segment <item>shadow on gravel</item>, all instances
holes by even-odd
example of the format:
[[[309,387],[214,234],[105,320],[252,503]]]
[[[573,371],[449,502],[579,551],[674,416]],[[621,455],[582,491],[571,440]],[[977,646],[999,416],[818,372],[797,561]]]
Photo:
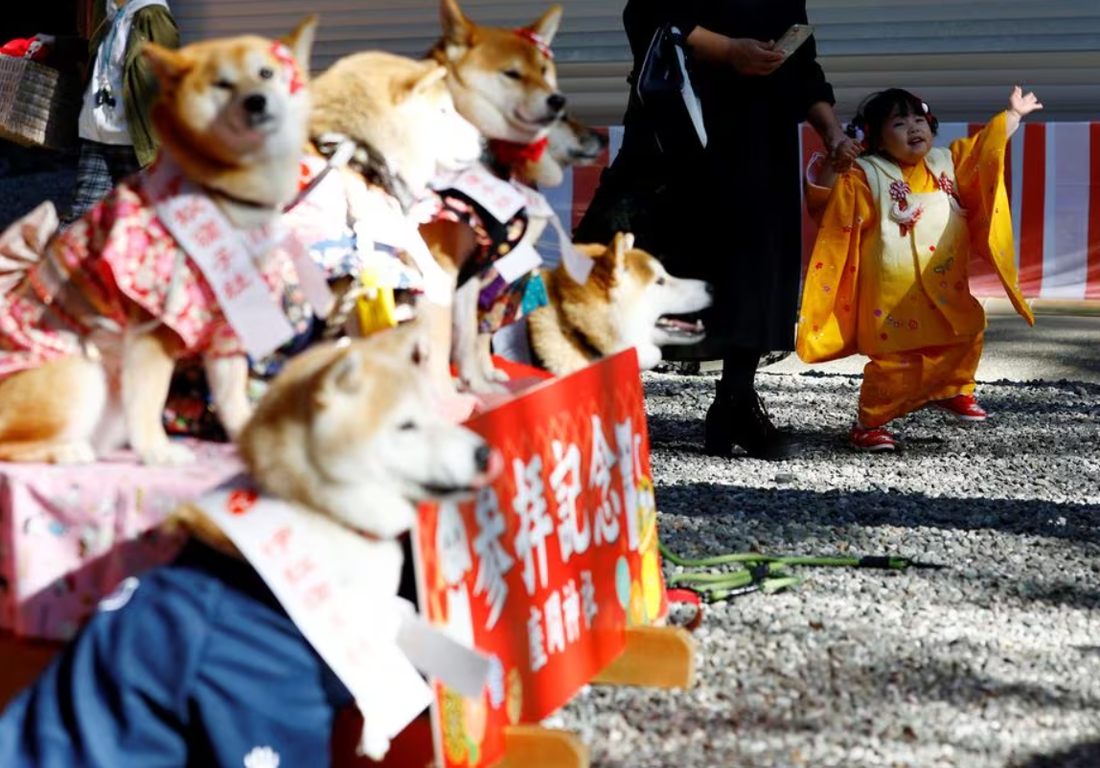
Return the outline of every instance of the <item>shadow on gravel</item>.
[[[792,488],[758,488],[705,482],[661,485],[657,490],[658,509],[663,513],[697,517],[729,515],[753,522],[746,535],[759,536],[796,527],[807,536],[836,536],[869,527],[933,528],[947,530],[993,530],[1011,534],[1039,536],[1090,544],[1100,543],[1100,509],[1095,505],[1077,505],[1041,500],[936,497],[884,487],[863,491],[815,491]]]
[[[982,402],[995,414],[1002,414],[1005,423],[990,422],[985,425],[962,425],[939,419],[937,414],[918,413],[900,420],[891,428],[902,441],[902,458],[907,454],[921,457],[955,451],[973,457],[1011,458],[1021,456],[1020,437],[1028,444],[1027,453],[1037,457],[1075,457],[1092,455],[1096,449],[1095,431],[1100,430],[1100,405],[1081,407],[1068,403],[1059,405],[1047,403],[1021,405],[1016,401],[988,398]],[[652,449],[673,451],[702,456],[703,422],[701,418],[679,417],[650,414],[647,421]],[[858,453],[848,444],[847,426],[814,427],[804,424],[794,431],[802,449],[797,458],[814,461],[829,461],[836,457],[850,459]],[[968,429],[979,430],[988,427],[999,427],[999,433],[980,442],[960,440]],[[1010,422],[1012,412],[1028,418],[1028,423],[1016,425]],[[898,456],[866,456],[867,461],[895,461]]]
[[[1078,745],[1066,751],[1048,756],[1036,756],[1029,758],[1024,762],[1014,761],[1009,763],[1005,768],[1097,768],[1100,764],[1100,742]]]

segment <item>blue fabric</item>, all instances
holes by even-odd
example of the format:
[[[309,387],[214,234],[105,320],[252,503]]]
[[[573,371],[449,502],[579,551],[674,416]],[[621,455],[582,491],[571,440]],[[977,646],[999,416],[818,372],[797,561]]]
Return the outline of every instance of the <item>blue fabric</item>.
[[[335,712],[352,701],[349,693],[286,616],[269,590],[248,565],[192,542],[174,563],[151,571],[101,603],[100,611],[31,688],[14,700],[0,718],[0,766],[7,768],[274,768],[276,755],[280,766],[330,766],[330,742]]]

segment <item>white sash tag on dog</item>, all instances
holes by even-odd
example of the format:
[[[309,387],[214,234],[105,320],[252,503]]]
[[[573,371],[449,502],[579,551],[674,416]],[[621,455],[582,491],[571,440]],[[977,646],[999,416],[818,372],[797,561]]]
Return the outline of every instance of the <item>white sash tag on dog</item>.
[[[553,209],[546,197],[536,190],[524,185],[520,185],[526,199],[526,206],[528,215],[533,217],[548,218],[554,215]]]
[[[510,284],[542,265],[542,258],[534,247],[525,241],[521,241],[509,253],[495,261],[494,266],[503,279]]]
[[[213,290],[220,308],[248,354],[261,358],[293,338],[293,329],[281,307],[274,302],[269,289],[254,261],[253,254],[263,255],[274,243],[272,233],[265,227],[246,231],[235,228],[205,193],[184,178],[165,157],[161,157],[146,178],[146,184],[161,222],[200,270]]]
[[[246,476],[237,476],[195,502],[233,543],[262,578],[302,634],[352,694],[365,722],[360,742],[363,754],[380,761],[392,740],[433,701],[433,693],[412,662],[465,695],[480,695],[488,678],[488,660],[438,635],[443,634],[410,615],[410,605],[394,595],[401,567],[399,548],[391,541],[370,541],[351,531],[341,529],[341,546],[332,546],[308,520],[307,513],[282,500],[259,495]],[[351,555],[340,558],[341,549]]]
[[[433,188],[438,190],[453,189],[468,196],[486,209],[491,216],[499,222],[508,222],[521,210],[525,207],[527,201],[524,193],[508,181],[500,179],[482,164],[475,164],[469,168],[452,174],[447,174],[433,182]]]
[[[477,651],[463,645],[417,616],[412,605],[401,598],[396,598],[407,609],[397,636],[397,644],[416,668],[425,675],[444,682],[447,686],[463,696],[476,699],[481,696],[490,673],[490,659]]]
[[[299,286],[314,312],[321,319],[326,318],[333,308],[335,299],[328,285],[326,275],[309,254],[308,249],[280,222],[277,228],[286,235],[281,239],[282,246],[288,253],[295,267],[299,282]]]
[[[356,239],[360,250],[370,243],[372,248],[380,244],[400,249],[408,254],[423,277],[424,295],[429,301],[446,307],[452,303],[453,281],[432,255],[420,234],[414,220],[392,206],[381,190],[369,189],[363,183],[347,184],[348,207],[355,224]]]
[[[594,265],[593,260],[582,253],[573,243],[556,213],[552,213],[550,220],[551,225],[556,232],[561,250],[561,258],[567,272],[574,281],[582,285],[586,283]]]

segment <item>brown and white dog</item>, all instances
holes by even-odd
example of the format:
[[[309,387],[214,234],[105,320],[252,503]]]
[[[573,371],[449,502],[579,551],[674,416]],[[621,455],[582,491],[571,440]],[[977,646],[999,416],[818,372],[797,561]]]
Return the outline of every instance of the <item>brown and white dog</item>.
[[[123,182],[98,207],[59,236],[50,236],[57,220],[50,203],[31,216],[40,226],[17,222],[7,235],[28,258],[6,276],[14,286],[0,302],[0,461],[91,462],[105,446],[128,442],[145,463],[176,464],[194,459],[187,447],[169,441],[161,420],[175,359],[186,354],[203,355],[217,413],[230,434],[235,434],[250,416],[247,359],[207,277],[157,218],[146,176]],[[162,143],[161,168],[179,167],[172,183],[185,179],[202,190],[234,231],[251,232],[274,221],[297,192],[298,170],[310,106],[306,75],[316,22],[311,16],[282,42],[251,36],[201,42],[173,52],[148,43],[145,51],[162,86],[152,117]],[[273,304],[281,306],[283,285],[297,277],[288,255],[272,252],[253,261]]]
[[[391,647],[386,628],[393,628],[401,563],[401,544],[393,538],[414,523],[417,502],[461,499],[488,485],[504,463],[478,434],[434,415],[420,327],[415,322],[361,339],[323,343],[290,360],[261,399],[238,441],[253,487],[233,481],[241,502],[228,501],[225,488],[183,506],[167,525],[184,526],[195,536],[175,561],[126,579],[51,667],[0,718],[0,762],[5,766],[54,765],[277,766],[281,759],[293,765],[330,766],[331,724],[350,697],[373,696],[360,744],[367,756],[379,762],[389,749],[388,727],[378,715],[377,702],[391,703],[401,694],[358,666],[337,679],[346,657],[322,650],[349,638],[370,639],[372,655]],[[233,526],[243,520],[271,520],[301,547],[291,568],[264,559],[266,534]],[[292,581],[309,585],[322,618],[296,604],[275,572],[293,571]],[[396,684],[420,677],[410,668]]]
[[[443,36],[429,55],[446,67],[449,74],[447,81],[458,110],[489,142],[502,142],[521,147],[538,145],[561,116],[567,99],[559,92],[550,46],[560,24],[561,8],[554,5],[533,24],[516,30],[478,25],[466,17],[455,0],[442,0]],[[476,220],[481,214],[460,212],[453,217],[440,216],[420,229],[434,256],[455,276],[457,293],[450,323],[439,317],[432,325],[438,381],[450,382],[449,362],[453,359],[463,386],[474,393],[500,392],[502,388],[491,370],[485,370],[478,345],[480,276],[509,248],[508,235],[525,227],[522,210],[508,222],[489,223]],[[442,189],[445,208],[451,190]],[[439,353],[449,349],[449,359]]]
[[[673,277],[653,255],[634,247],[633,235],[619,232],[610,245],[577,245],[580,251],[593,260],[593,269],[583,286],[572,279],[563,265],[542,272],[550,303],[534,311],[527,318],[530,346],[537,364],[558,376],[579,370],[600,358],[635,347],[641,370],[650,370],[661,362],[661,346],[697,343],[705,337],[701,324],[677,320],[671,316],[691,314],[707,308],[713,303],[713,290],[707,282]]]

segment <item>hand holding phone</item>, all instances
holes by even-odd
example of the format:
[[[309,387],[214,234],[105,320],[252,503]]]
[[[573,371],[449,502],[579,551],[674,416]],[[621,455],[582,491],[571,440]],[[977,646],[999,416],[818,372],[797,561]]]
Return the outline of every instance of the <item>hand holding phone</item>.
[[[814,26],[807,24],[793,24],[773,46],[773,50],[781,53],[786,60],[791,55],[813,35],[814,31]]]

